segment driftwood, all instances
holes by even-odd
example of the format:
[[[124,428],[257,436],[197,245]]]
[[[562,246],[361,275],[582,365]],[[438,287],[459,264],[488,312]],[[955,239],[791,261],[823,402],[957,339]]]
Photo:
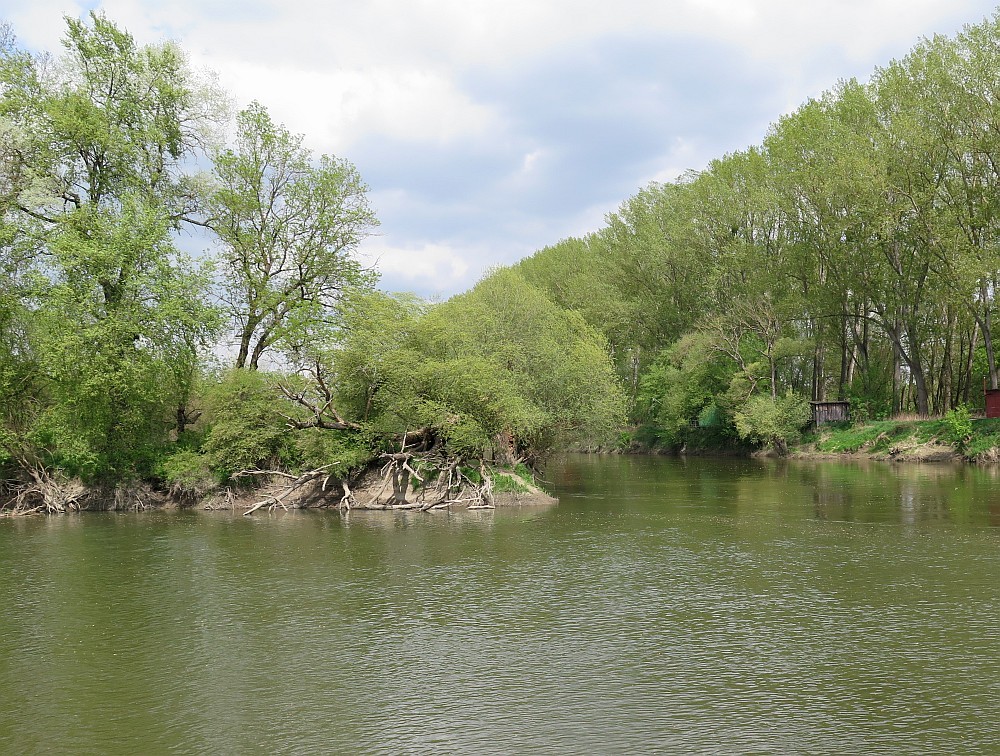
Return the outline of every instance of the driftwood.
[[[434,444],[435,439],[428,429],[422,429],[412,434],[404,432],[399,451],[382,453],[378,459],[385,461],[380,471],[382,483],[370,504],[376,507],[382,505],[391,509],[424,511],[448,509],[452,504],[469,503],[469,508],[493,508],[495,504],[492,492],[493,481],[483,462],[479,465],[480,482],[473,481],[462,469],[463,458],[456,456],[449,456]],[[407,500],[411,478],[420,484],[412,502]],[[436,471],[438,476],[430,483],[421,472]],[[383,503],[381,497],[391,483],[392,497]],[[416,437],[412,444],[408,442],[411,435]]]
[[[463,468],[464,458],[447,454],[431,429],[423,428],[402,434],[397,451],[387,451],[377,457],[378,468],[369,467],[365,473],[335,479],[328,465],[296,475],[276,470],[244,470],[232,477],[258,476],[283,479],[288,482],[277,491],[270,492],[243,513],[248,516],[265,507],[272,511],[278,507],[287,508],[286,499],[307,484],[322,479],[321,491],[326,492],[328,483],[333,479],[343,492],[335,506],[339,509],[348,511],[355,508],[409,511],[441,511],[458,504],[467,505],[469,509],[494,509],[493,479],[485,463],[479,460],[479,480],[474,480],[475,475]],[[329,418],[340,418],[332,408],[330,397],[324,405],[311,407],[314,413],[311,425],[301,427],[330,427],[340,422]],[[354,489],[362,478],[364,492],[360,497]],[[290,398],[299,398],[304,406],[310,406],[301,395],[293,394]],[[321,388],[325,385],[319,376],[318,381]]]
[[[286,398],[308,410],[312,417],[305,421],[283,415],[289,428],[296,429],[318,428],[329,430],[361,430],[360,424],[344,420],[334,406],[334,394],[324,378],[321,364],[317,361],[313,366],[306,370],[313,380],[315,393],[319,396],[317,401],[308,395],[308,390],[294,391],[284,383],[278,383],[278,389]]]
[[[323,478],[323,489],[331,476],[327,471],[334,464],[328,464],[296,476],[280,471],[243,470],[232,476],[235,478],[258,475],[270,475],[292,480],[280,493],[268,496],[255,504],[244,512],[244,516],[250,515],[267,505],[271,511],[280,506],[287,511],[288,507],[283,503],[287,497],[308,483]]]
[[[88,491],[81,481],[74,479],[67,479],[50,472],[40,465],[21,458],[20,465],[26,479],[7,482],[5,486],[9,495],[7,508],[12,515],[25,515],[37,513],[63,513],[69,511],[79,511]]]

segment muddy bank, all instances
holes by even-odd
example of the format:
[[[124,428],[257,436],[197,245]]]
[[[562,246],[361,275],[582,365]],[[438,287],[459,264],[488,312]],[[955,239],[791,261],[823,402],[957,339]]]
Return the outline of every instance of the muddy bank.
[[[511,472],[495,471],[486,485],[458,485],[445,490],[415,481],[409,482],[403,501],[399,501],[383,476],[370,469],[349,483],[318,474],[303,480],[290,475],[277,474],[255,478],[252,485],[232,485],[202,492],[160,490],[145,482],[122,483],[116,486],[88,486],[76,479],[45,478],[10,482],[0,496],[0,517],[90,511],[135,511],[178,508],[225,509],[251,514],[261,510],[323,508],[346,510],[452,511],[464,509],[483,510],[507,507],[544,507],[557,505],[558,500],[523,478]]]
[[[790,459],[830,460],[845,459],[863,459],[887,462],[907,462],[926,463],[949,462],[967,462],[980,460],[969,460],[949,445],[933,443],[929,444],[915,444],[911,446],[896,447],[888,451],[868,451],[862,450],[838,452],[821,451],[808,447],[793,448],[786,457]]]
[[[466,485],[444,492],[433,486],[408,484],[404,500],[398,501],[390,485],[375,471],[368,471],[352,484],[318,477],[296,485],[294,481],[273,479],[252,490],[228,488],[189,504],[207,509],[225,509],[242,510],[247,514],[278,509],[329,508],[343,510],[394,510],[405,511],[478,510],[506,507],[537,506],[553,506],[559,501],[531,483],[510,473],[498,472],[493,477],[493,484],[502,479],[504,486],[520,489],[483,492],[481,488]]]

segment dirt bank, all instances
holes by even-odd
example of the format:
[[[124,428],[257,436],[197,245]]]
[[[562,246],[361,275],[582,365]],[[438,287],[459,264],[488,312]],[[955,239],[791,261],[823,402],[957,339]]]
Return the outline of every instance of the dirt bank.
[[[279,474],[256,477],[250,485],[231,485],[195,495],[189,492],[169,492],[158,490],[143,481],[114,486],[85,486],[80,480],[49,478],[11,485],[0,499],[0,517],[86,511],[131,511],[178,508],[226,509],[247,513],[285,509],[326,508],[345,510],[451,511],[465,509],[485,510],[504,507],[524,507],[553,506],[559,501],[524,478],[511,472],[495,471],[486,484],[473,485],[466,483],[445,489],[413,480],[408,484],[404,501],[397,502],[384,476],[372,468],[353,480],[351,484],[322,475],[308,477]]]

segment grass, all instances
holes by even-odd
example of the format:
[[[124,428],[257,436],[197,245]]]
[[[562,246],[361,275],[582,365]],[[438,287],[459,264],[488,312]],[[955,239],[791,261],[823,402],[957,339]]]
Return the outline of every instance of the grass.
[[[883,446],[887,452],[894,443],[910,435],[913,424],[919,421],[899,421],[885,420],[854,426],[845,426],[841,424],[829,431],[821,430],[815,443],[817,451],[832,453],[854,453],[864,448],[877,453]]]
[[[973,420],[973,435],[966,447],[966,456],[973,459],[980,458],[991,453],[995,455],[995,450],[1000,449],[1000,418]]]
[[[520,463],[512,469],[494,469],[493,489],[495,493],[531,493],[531,488],[536,485],[534,481],[534,476],[530,468]]]
[[[875,455],[889,454],[901,446],[912,446],[936,443],[951,446],[971,460],[997,457],[1000,449],[1000,419],[972,419],[972,436],[964,442],[964,449],[958,439],[954,439],[948,423],[942,419],[914,419],[907,417],[898,419],[877,421],[857,425],[839,424],[825,426],[806,437],[805,443],[812,444],[817,451],[827,453],[852,453],[860,451]]]
[[[525,484],[523,480],[518,476],[510,472],[497,470],[493,478],[493,493],[530,493],[530,489]]]

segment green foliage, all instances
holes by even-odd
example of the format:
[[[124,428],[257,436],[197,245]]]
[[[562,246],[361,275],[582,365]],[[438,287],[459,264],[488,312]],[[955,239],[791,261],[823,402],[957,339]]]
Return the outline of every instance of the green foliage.
[[[703,414],[707,422],[704,427],[722,427],[729,422],[715,403],[715,397],[725,390],[736,366],[714,348],[711,336],[699,331],[685,336],[660,354],[641,379],[638,397],[638,406],[642,419],[655,426],[659,445],[677,447],[685,444],[693,424],[700,425]]]
[[[209,428],[203,447],[208,463],[222,480],[242,470],[287,468],[295,466],[298,461],[296,451],[292,446],[285,419],[280,413],[283,402],[274,386],[274,376],[245,369],[231,369],[222,375],[216,384],[208,388],[206,399],[206,422]]]
[[[802,429],[810,420],[809,404],[799,396],[789,393],[774,400],[771,396],[757,395],[750,398],[742,409],[736,412],[735,424],[740,437],[758,443],[771,445],[779,453],[787,452],[787,445],[798,437]]]
[[[521,478],[527,483],[534,485],[535,483],[534,473],[529,467],[522,463],[518,463],[512,470],[514,475]]]
[[[324,154],[316,162],[302,144],[302,139],[274,122],[261,104],[255,102],[237,116],[237,148],[224,150],[214,155],[214,186],[207,199],[210,225],[223,245],[225,302],[236,325],[239,348],[235,366],[256,369],[263,354],[273,347],[290,354],[300,351],[317,338],[345,288],[372,283],[351,253],[378,222],[366,198],[366,188],[353,164]]]
[[[890,449],[903,438],[949,440],[970,456],[985,454],[997,430],[970,419],[982,379],[1000,379],[993,341],[1000,276],[1000,148],[994,123],[1000,16],[967,28],[953,38],[933,37],[875,73],[869,85],[848,80],[775,123],[763,144],[721,157],[700,173],[641,189],[586,238],[562,240],[511,269],[494,271],[470,291],[434,308],[412,297],[380,294],[352,254],[377,222],[355,167],[341,158],[313,156],[257,102],[238,115],[233,146],[209,149],[223,114],[221,94],[190,69],[174,44],[142,45],[100,13],[84,21],[69,19],[59,61],[18,49],[6,34],[0,40],[0,466],[37,462],[91,479],[157,474],[192,495],[246,467],[358,467],[409,432],[436,438],[457,456],[532,460],[568,443],[715,446],[738,438],[783,449],[809,417],[802,396],[846,398],[856,419],[882,419],[907,410],[944,420],[822,430],[822,449]],[[226,314],[235,323],[238,366],[255,369],[272,352],[297,376],[233,370],[202,386]],[[198,266],[175,249],[174,233],[188,220],[211,227],[221,244],[218,265]],[[198,179],[185,171],[208,151],[212,175]],[[291,401],[274,387],[280,379],[299,400]]]
[[[0,119],[12,149],[0,151],[2,186],[18,199],[0,207],[0,272],[7,294],[0,306],[0,321],[9,315],[1,341],[15,349],[17,357],[7,375],[20,389],[5,422],[20,456],[87,478],[115,478],[153,474],[158,456],[167,445],[177,407],[187,401],[200,350],[214,340],[219,317],[206,301],[208,274],[176,252],[170,235],[191,199],[180,166],[204,135],[211,109],[195,92],[201,86],[174,45],[138,46],[130,35],[100,15],[91,13],[89,23],[68,19],[64,59],[55,67],[42,58],[8,48],[0,57]]]
[[[965,451],[973,436],[973,426],[971,414],[967,406],[962,405],[946,413],[943,420],[947,435],[947,439],[961,451]]]
[[[624,399],[609,358],[606,341],[577,314],[563,310],[512,270],[501,270],[483,280],[471,291],[431,311],[425,320],[428,346],[442,355],[468,354],[487,361],[522,396],[525,419],[545,421],[539,426],[525,428],[534,448],[542,452],[571,441],[604,442],[612,439],[624,421]]]
[[[960,408],[939,420],[909,421],[888,420],[867,423],[846,427],[824,426],[816,443],[817,450],[832,453],[864,451],[876,455],[888,455],[901,448],[936,442],[950,444],[969,459],[984,459],[995,461],[1000,445],[1000,420],[972,419],[964,409]]]
[[[338,379],[338,406],[369,425],[375,437],[392,437],[425,427],[432,428],[454,454],[473,456],[498,451],[512,438],[516,452],[532,458],[570,441],[599,441],[611,439],[621,426],[623,400],[603,339],[578,316],[561,309],[514,271],[502,270],[491,274],[470,292],[430,309],[410,300],[363,292],[349,295],[343,304],[344,328],[340,347],[329,351],[326,357]]]
[[[212,491],[218,485],[218,480],[211,469],[208,456],[191,449],[180,448],[160,461],[158,472],[171,490],[181,497],[190,500],[198,500]]]
[[[328,466],[330,473],[338,477],[342,477],[361,468],[373,458],[372,443],[368,435],[352,432],[336,431],[314,428],[308,428],[293,434],[294,455],[303,469],[315,469]]]
[[[978,459],[987,457],[995,461],[1000,450],[1000,419],[973,419],[973,434],[971,439],[967,444],[964,451],[966,456],[971,459]]]

